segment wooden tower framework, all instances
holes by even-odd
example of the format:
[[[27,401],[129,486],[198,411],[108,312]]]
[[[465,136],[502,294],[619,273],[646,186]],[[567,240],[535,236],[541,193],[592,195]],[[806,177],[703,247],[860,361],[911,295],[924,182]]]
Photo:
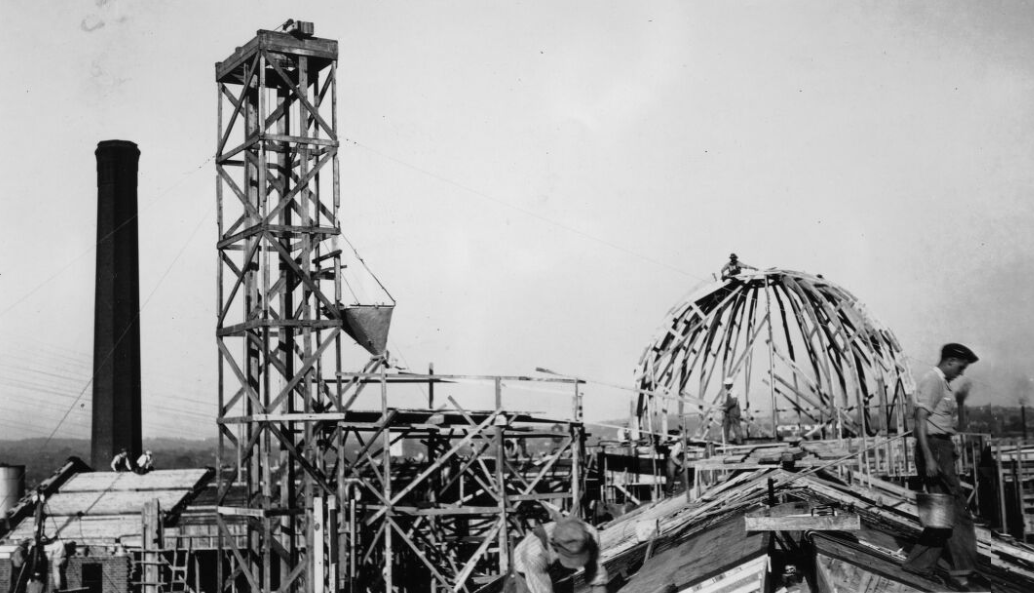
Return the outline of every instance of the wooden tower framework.
[[[219,477],[223,496],[234,483],[246,487],[246,507],[219,506],[220,546],[229,561],[220,565],[219,581],[255,591],[321,591],[318,579],[306,579],[312,560],[306,552],[320,526],[312,518],[315,501],[337,496],[337,483],[326,467],[334,448],[315,438],[313,420],[341,410],[340,385],[320,379],[341,371],[342,323],[339,234],[338,134],[335,111],[337,42],[311,37],[311,26],[301,22],[289,32],[259,30],[254,38],[216,66],[218,125],[216,158],[218,217],[218,303],[217,340],[219,356]],[[236,523],[247,526],[248,546],[238,546],[230,525]]]
[[[336,94],[337,42],[313,37],[311,23],[290,23],[285,31],[263,31],[215,67],[219,108],[217,147],[219,428],[217,513],[219,581],[224,591],[322,593],[326,591],[473,590],[476,584],[507,571],[511,547],[532,521],[548,519],[545,508],[581,512],[584,455],[579,380],[554,378],[412,376],[387,372],[386,331],[392,305],[344,305],[341,238]],[[402,411],[389,391],[419,382],[432,394],[436,383],[488,383],[492,388],[479,411],[465,411],[452,399],[448,410],[437,409]],[[518,383],[571,396],[572,414],[560,423],[504,409],[504,393]],[[535,460],[506,457],[506,443],[550,438],[555,450]],[[343,357],[359,345],[374,355],[359,373],[343,373]],[[421,460],[401,460],[392,454],[393,443],[416,442],[425,452]],[[364,392],[371,383],[379,386],[380,404],[364,411]]]

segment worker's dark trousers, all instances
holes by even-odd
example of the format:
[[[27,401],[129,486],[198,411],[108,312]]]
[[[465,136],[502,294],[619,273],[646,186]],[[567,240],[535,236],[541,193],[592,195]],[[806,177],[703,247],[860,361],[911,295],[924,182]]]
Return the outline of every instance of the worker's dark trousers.
[[[727,443],[734,444],[741,444],[743,440],[742,428],[740,424],[740,418],[725,418],[723,421],[723,432]]]
[[[944,479],[927,485],[930,493],[944,493],[953,495],[955,503],[955,516],[953,529],[924,529],[919,541],[913,548],[904,564],[905,569],[920,573],[931,573],[946,547],[949,554],[952,568],[948,573],[957,576],[964,576],[973,572],[977,558],[976,535],[972,517],[967,508],[966,497],[955,471],[955,451],[951,439],[930,436],[928,442],[932,453]],[[915,454],[918,476],[925,476],[925,459],[917,444]]]

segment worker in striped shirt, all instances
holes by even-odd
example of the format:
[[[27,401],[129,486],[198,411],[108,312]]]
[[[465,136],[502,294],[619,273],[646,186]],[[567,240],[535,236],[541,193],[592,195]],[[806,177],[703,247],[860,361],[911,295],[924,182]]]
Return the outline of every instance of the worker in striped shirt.
[[[600,560],[599,536],[595,528],[575,517],[565,517],[556,521],[537,526],[515,547],[513,560],[515,575],[513,589],[515,593],[567,593],[573,590],[573,575],[580,569],[585,569],[584,582],[592,587],[593,593],[605,593],[608,580],[606,570]]]

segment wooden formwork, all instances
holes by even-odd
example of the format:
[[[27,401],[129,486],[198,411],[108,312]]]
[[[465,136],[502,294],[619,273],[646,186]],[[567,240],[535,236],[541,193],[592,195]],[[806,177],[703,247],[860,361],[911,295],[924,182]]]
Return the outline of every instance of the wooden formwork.
[[[673,307],[656,337],[644,351],[635,374],[640,396],[631,416],[633,424],[666,435],[669,416],[678,402],[678,417],[688,414],[697,417],[694,437],[721,441],[726,379],[733,381],[733,391],[743,407],[742,416],[748,436],[774,438],[791,426],[797,436],[829,439],[855,436],[864,439],[904,432],[914,388],[908,363],[894,335],[876,320],[853,295],[825,278],[788,270],[774,269],[740,275],[708,286]]]

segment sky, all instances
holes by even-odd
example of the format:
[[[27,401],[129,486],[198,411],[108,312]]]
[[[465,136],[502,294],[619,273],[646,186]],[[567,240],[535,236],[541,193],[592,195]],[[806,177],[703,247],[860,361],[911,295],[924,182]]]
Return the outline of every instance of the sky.
[[[625,416],[629,394],[604,384],[631,386],[635,365],[671,306],[719,270],[731,250],[749,264],[819,273],[855,294],[897,337],[919,372],[932,364],[945,341],[965,342],[982,357],[971,369],[973,404],[1014,404],[1031,391],[1034,354],[1034,190],[1034,5],[1022,2],[548,2],[334,2],[154,1],[150,2],[2,0],[0,15],[9,26],[1,38],[0,137],[6,138],[0,160],[0,438],[89,435],[97,184],[93,151],[101,139],[130,139],[141,147],[139,201],[144,436],[203,437],[215,434],[216,368],[215,65],[256,34],[291,19],[314,21],[316,36],[339,40],[338,108],[344,232],[398,301],[390,341],[391,353],[412,370],[454,374],[532,374],[537,366],[587,379],[585,411],[591,420]],[[536,400],[549,413],[558,404]]]

